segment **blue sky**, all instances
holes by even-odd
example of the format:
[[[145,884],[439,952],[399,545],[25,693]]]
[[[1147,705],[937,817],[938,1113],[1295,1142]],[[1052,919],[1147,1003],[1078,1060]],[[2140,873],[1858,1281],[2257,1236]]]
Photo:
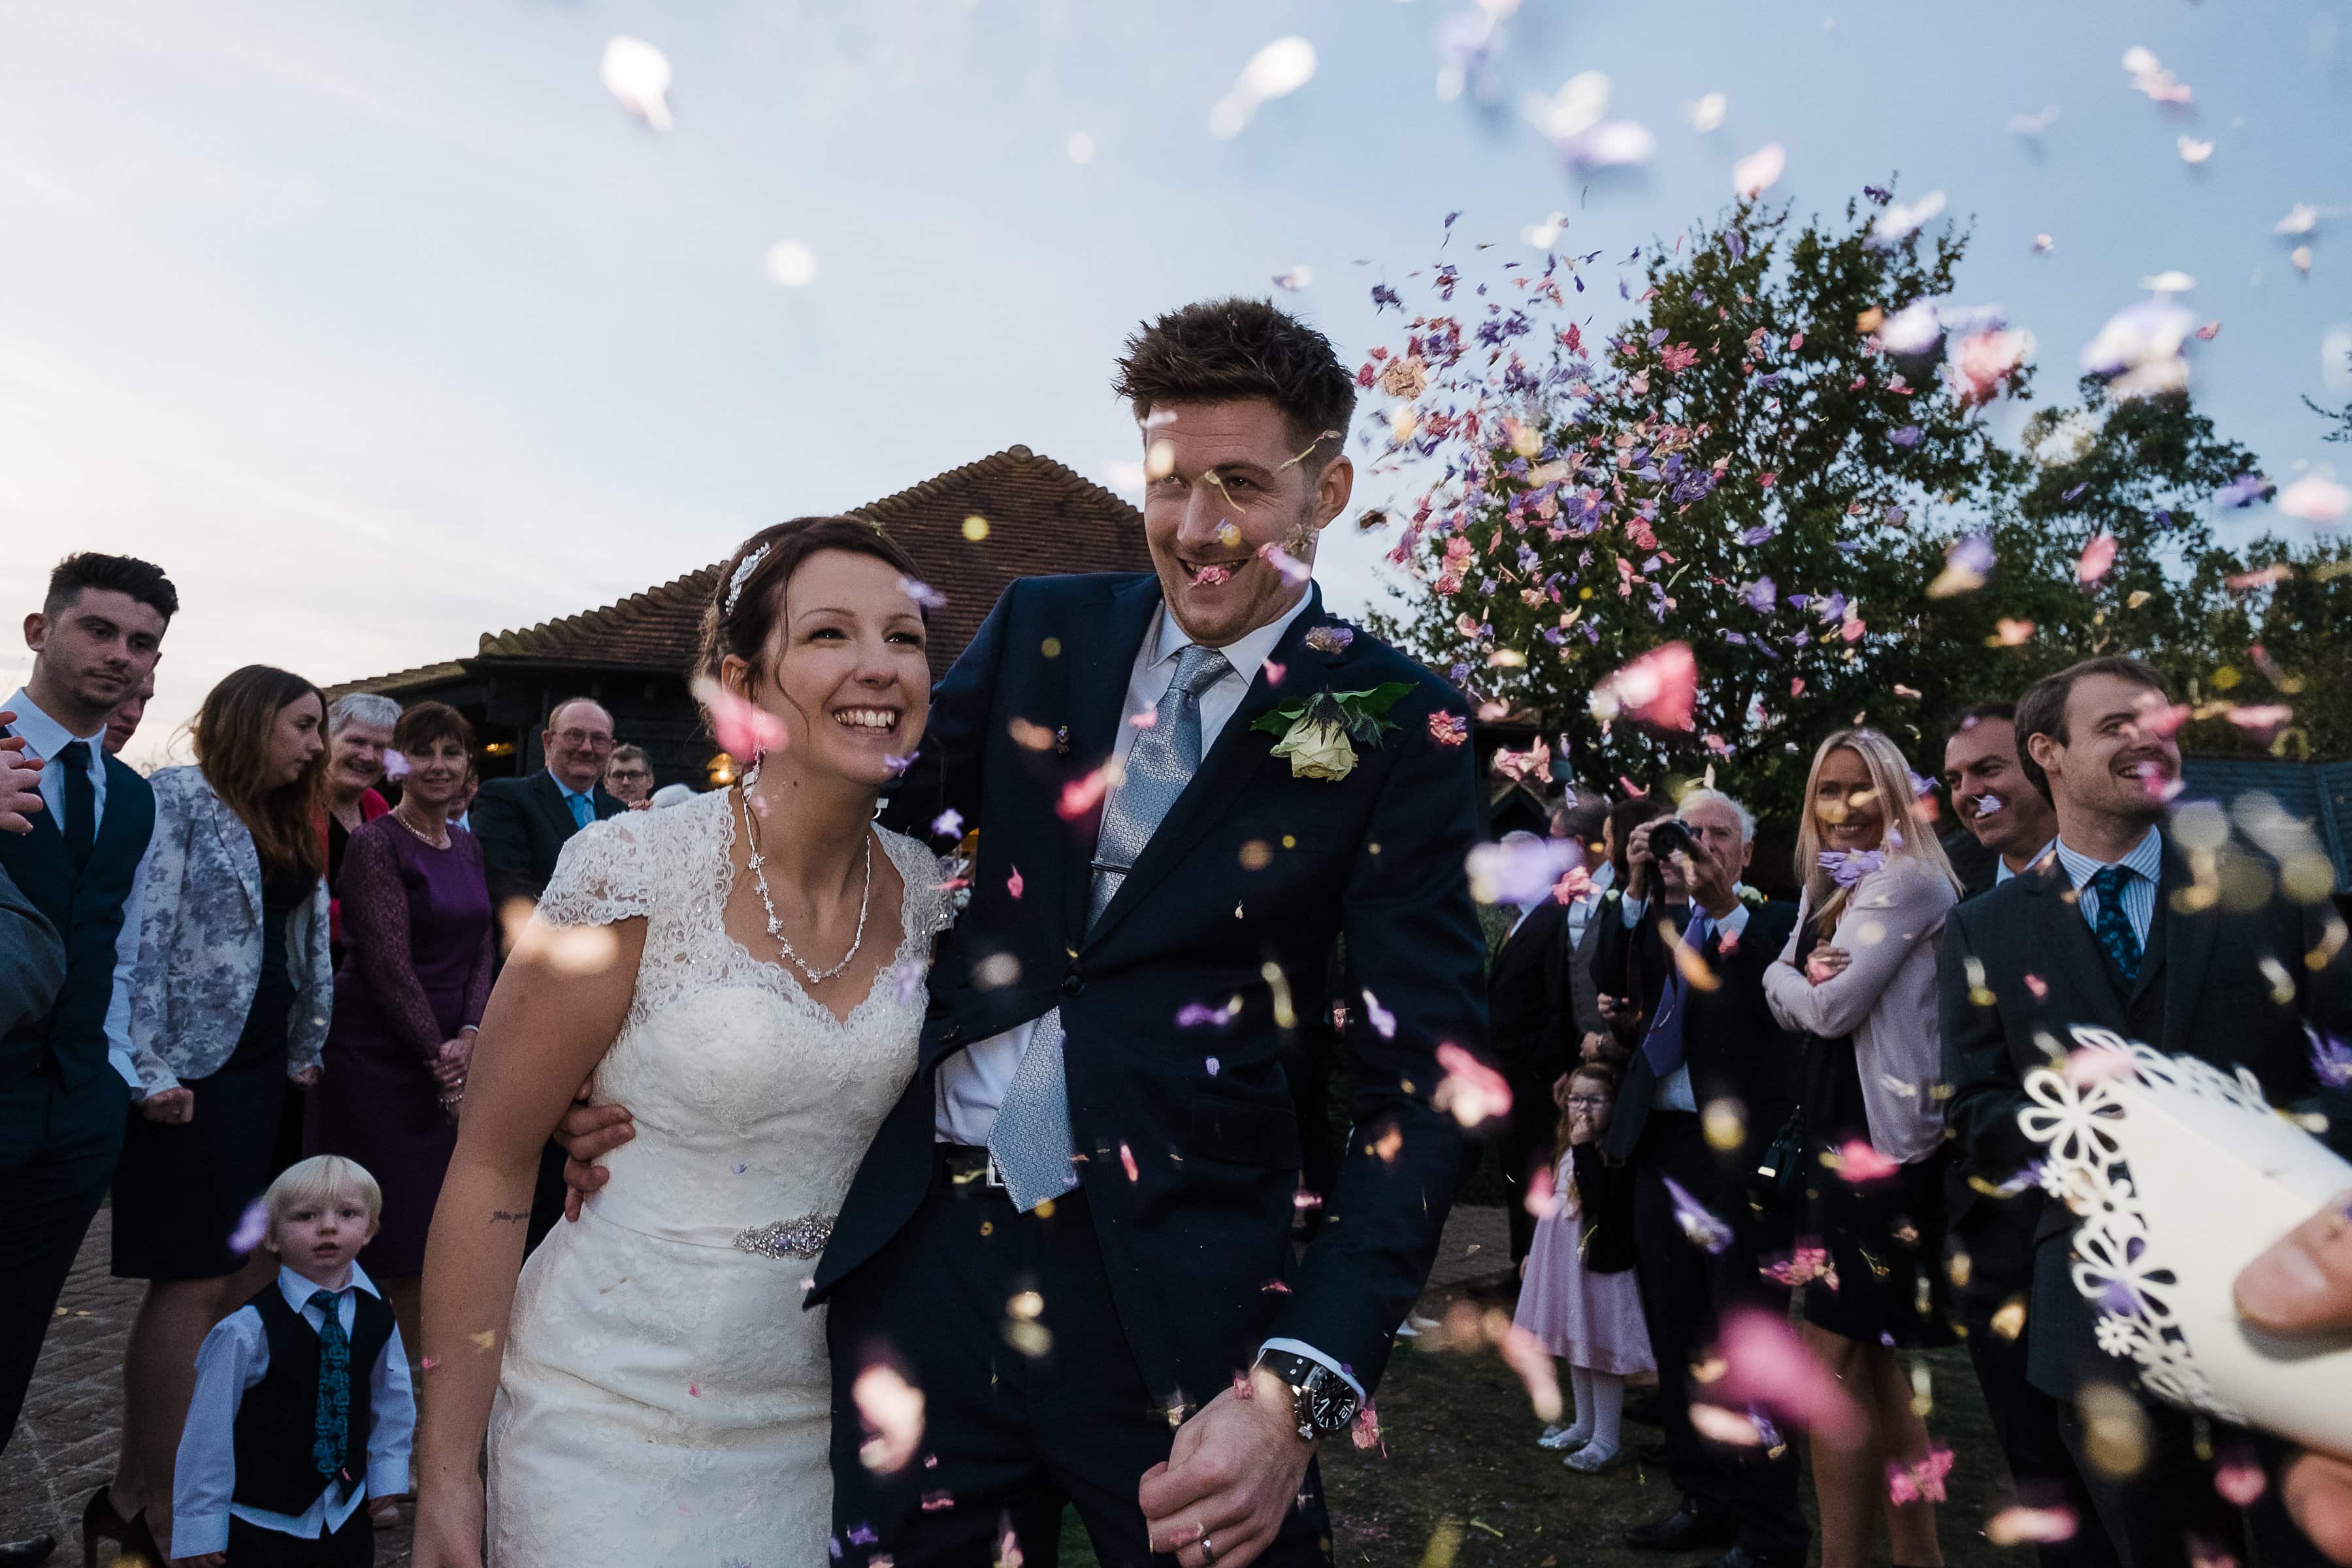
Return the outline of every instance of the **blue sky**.
[[[1984,0],[1973,5],[1527,0],[1501,26],[1493,103],[1438,100],[1433,35],[1470,0],[916,0],[680,6],[535,0],[411,0],[398,6],[127,0],[0,11],[0,601],[30,609],[48,565],[69,547],[131,551],[163,563],[184,591],[151,723],[175,725],[226,669],[259,658],[331,681],[470,652],[476,634],[598,604],[710,561],[764,521],[855,504],[1017,441],[1107,480],[1136,456],[1134,426],[1106,390],[1111,354],[1139,316],[1311,266],[1313,286],[1289,296],[1355,359],[1383,337],[1366,294],[1433,258],[1444,213],[1461,209],[1455,249],[1567,213],[1560,248],[1625,250],[1713,214],[1729,195],[1733,161],[1772,141],[1789,153],[1778,195],[1823,212],[1895,174],[1907,197],[1940,188],[1978,235],[1958,293],[2036,331],[2045,397],[2070,386],[2080,347],[2159,269],[2194,275],[2189,308],[2224,326],[2194,353],[2198,399],[2281,480],[2327,460],[2352,468],[2299,399],[2352,399],[2321,344],[2352,330],[2352,5],[2338,0]],[[1646,124],[1657,152],[1638,174],[1590,183],[1566,171],[1518,108],[1583,70],[1610,77],[1610,114]],[[1293,33],[1313,41],[1318,72],[1228,141],[1209,134],[1208,110],[1261,45]],[[627,117],[597,79],[606,39],[648,38],[676,68],[667,134]],[[1334,535],[1318,572],[1345,610],[1381,595],[1375,546]],[[2131,45],[2151,48],[2195,93],[2186,112],[2150,103],[2119,64]],[[2311,272],[2299,277],[2272,227],[2298,202],[2321,209]],[[806,288],[772,283],[762,256],[790,237],[818,258]],[[1686,106],[1711,91],[1728,99],[1721,128],[1695,131]],[[2056,106],[2038,145],[2005,126]],[[2175,151],[2183,133],[2216,143],[2201,168]]]

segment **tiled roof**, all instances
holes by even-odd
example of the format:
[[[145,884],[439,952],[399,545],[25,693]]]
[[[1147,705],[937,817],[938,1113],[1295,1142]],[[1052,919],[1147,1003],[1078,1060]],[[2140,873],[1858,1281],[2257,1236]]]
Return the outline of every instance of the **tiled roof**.
[[[1126,500],[1057,462],[1017,445],[856,509],[907,550],[948,603],[931,616],[933,673],[938,676],[970,640],[1005,585],[1016,577],[1063,573],[1149,570],[1140,513]],[[685,670],[696,652],[701,617],[722,563],[715,563],[611,605],[525,628],[483,635],[478,656],[674,671]],[[967,538],[966,521],[975,517],[987,522],[982,539]]]

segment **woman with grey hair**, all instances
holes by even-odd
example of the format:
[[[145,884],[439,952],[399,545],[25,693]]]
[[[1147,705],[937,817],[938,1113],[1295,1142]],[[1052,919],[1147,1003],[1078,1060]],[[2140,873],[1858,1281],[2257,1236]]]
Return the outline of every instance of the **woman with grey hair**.
[[[402,710],[396,700],[376,693],[352,692],[335,700],[329,716],[328,798],[319,825],[324,845],[331,895],[338,889],[344,855],[352,835],[390,810],[390,804],[375,787],[386,775],[385,755]],[[334,962],[339,967],[345,952],[339,897],[330,905]]]

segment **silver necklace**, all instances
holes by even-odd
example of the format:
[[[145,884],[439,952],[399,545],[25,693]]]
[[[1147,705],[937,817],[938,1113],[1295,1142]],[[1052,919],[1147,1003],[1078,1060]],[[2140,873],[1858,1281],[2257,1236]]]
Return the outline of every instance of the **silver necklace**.
[[[873,836],[869,830],[865,838],[865,883],[856,928],[850,947],[839,963],[824,971],[815,970],[802,959],[783,934],[782,921],[774,908],[763,872],[764,858],[761,851],[758,826],[749,805],[748,786],[739,785],[739,795],[751,847],[747,864],[752,875],[755,889],[765,913],[767,933],[776,941],[782,957],[800,971],[812,984],[819,984],[844,973],[861,949],[873,883],[872,868]]]
[[[400,805],[395,805],[390,815],[415,837],[423,842],[437,849],[447,849],[452,845],[446,827],[438,839],[429,837],[407,819],[404,810],[404,802]]]

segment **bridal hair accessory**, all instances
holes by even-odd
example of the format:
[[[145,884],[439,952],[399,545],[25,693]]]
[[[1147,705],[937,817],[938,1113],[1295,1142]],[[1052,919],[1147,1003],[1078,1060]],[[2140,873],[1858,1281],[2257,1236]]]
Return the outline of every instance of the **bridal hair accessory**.
[[[2035,1068],[2024,1077],[2030,1104],[2018,1113],[2021,1129],[2043,1150],[2042,1185],[2083,1218],[2074,1240],[2074,1283],[2096,1310],[2096,1342],[2106,1354],[2131,1357],[2147,1389],[2173,1404],[2336,1452],[2352,1451],[2352,1405],[2340,1397],[2352,1375],[2352,1335],[2281,1340],[2243,1321],[2234,1306],[2234,1281],[2244,1266],[2352,1183],[2352,1166],[2269,1104],[2257,1079],[2242,1068],[2233,1075],[2195,1058],[2169,1057],[2102,1029],[2073,1028],[2077,1048],[2061,1068]]]
[[[730,616],[734,613],[745,582],[754,573],[769,552],[771,544],[763,542],[743,559],[730,577],[723,604],[723,613]]]

